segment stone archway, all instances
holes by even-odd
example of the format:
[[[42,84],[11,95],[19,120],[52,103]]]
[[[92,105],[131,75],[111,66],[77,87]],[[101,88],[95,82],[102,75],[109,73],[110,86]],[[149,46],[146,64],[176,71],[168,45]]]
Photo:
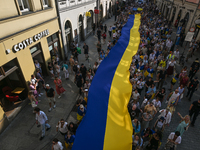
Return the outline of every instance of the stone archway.
[[[92,26],[94,22],[93,17],[93,11],[91,10],[89,11],[91,15],[90,18],[88,15],[87,18],[87,34],[91,32],[92,30]]]
[[[176,11],[176,7],[174,7],[171,19],[171,22],[173,22],[175,17]]]
[[[78,25],[79,31],[79,36],[78,34],[79,38],[79,42],[82,41],[86,40],[85,39],[84,34],[84,30],[83,17],[82,15],[79,15]]]
[[[175,27],[178,27],[181,17],[182,10],[180,9],[176,20],[175,23]]]
[[[110,1],[109,3],[109,7],[108,14],[108,18],[110,18],[112,13],[112,6]]]
[[[186,28],[189,20],[189,12],[187,12],[184,18],[182,23],[182,27]]]
[[[65,23],[65,27],[64,25],[65,29],[65,37],[66,43],[67,51],[71,50],[70,45],[73,40],[72,31],[72,26],[70,21],[68,19]]]
[[[101,3],[99,10],[99,21],[102,22],[103,20],[103,7]]]

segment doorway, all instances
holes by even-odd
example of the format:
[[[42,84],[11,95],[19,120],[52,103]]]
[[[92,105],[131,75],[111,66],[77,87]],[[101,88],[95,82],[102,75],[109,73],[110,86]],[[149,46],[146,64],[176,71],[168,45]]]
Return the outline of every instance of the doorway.
[[[72,41],[72,28],[71,23],[68,19],[65,24],[65,31],[66,43],[67,51],[68,49],[67,54],[72,48],[70,46],[70,45]]]
[[[78,22],[79,30],[79,41],[84,41],[85,40],[84,35],[84,31],[83,22],[83,18],[81,14],[79,17],[79,24]]]
[[[35,62],[39,62],[39,63],[41,67],[41,71],[40,71],[43,76],[48,76],[48,72],[46,68],[46,65],[43,53],[41,49],[41,46],[39,42],[38,44],[37,44],[30,48],[30,50],[31,52],[34,65],[35,65]],[[53,58],[52,56],[51,58]]]
[[[18,62],[16,58],[1,66],[0,67],[0,105],[3,109],[7,117],[11,114],[13,110],[19,106],[22,102],[21,100],[24,100],[27,96],[28,91],[25,80]],[[16,93],[12,92],[17,89],[17,88],[21,88],[21,92]]]

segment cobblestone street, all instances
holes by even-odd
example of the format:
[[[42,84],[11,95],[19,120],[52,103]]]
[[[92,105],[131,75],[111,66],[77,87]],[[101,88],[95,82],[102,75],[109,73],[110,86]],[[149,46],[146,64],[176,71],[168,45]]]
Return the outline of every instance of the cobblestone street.
[[[35,114],[33,114],[31,106],[28,103],[0,136],[0,149],[3,150],[50,150],[52,145],[52,141],[56,136],[64,144],[64,140],[60,133],[56,133],[56,125],[61,118],[66,119],[68,123],[71,121],[76,122],[76,108],[74,107],[75,103],[79,96],[78,89],[74,83],[74,73],[70,73],[70,80],[64,80],[64,75],[62,75],[63,81],[63,85],[67,92],[58,100],[56,94],[56,105],[57,107],[50,112],[48,112],[49,105],[45,95],[41,97],[41,101],[38,106],[46,113],[49,120],[51,127],[50,131],[47,131],[45,138],[41,141],[39,139],[41,133],[40,128],[37,128],[35,121]],[[185,92],[184,97],[180,103],[176,107],[176,111],[169,126],[164,129],[163,135],[162,144],[160,148],[162,150],[167,138],[171,132],[175,131],[181,119],[176,113],[179,112],[184,116],[188,114],[189,108],[192,102],[197,100],[200,96],[200,87],[193,95],[191,102],[185,97],[187,90],[187,88]],[[189,127],[188,131],[185,131],[182,137],[182,141],[180,145],[178,145],[177,150],[200,150],[199,144],[200,134],[200,129],[199,131],[200,123],[200,117],[198,116],[194,127]],[[96,50],[97,39],[96,35],[90,35],[85,41],[89,48],[89,61],[86,61],[83,52],[79,56],[79,66],[82,62],[88,68],[93,66],[95,61],[97,61],[98,57],[97,48]],[[196,58],[200,58],[200,51],[194,53],[196,55],[189,59],[185,65],[189,68],[192,63]],[[167,77],[167,81],[163,84],[167,91],[166,98],[169,92],[171,77]],[[102,24],[107,24],[108,27],[114,24],[114,17],[110,18]],[[50,84],[51,87],[55,88],[54,84],[52,79],[46,78],[46,83]],[[177,63],[176,68],[176,72],[181,72],[182,66]],[[106,41],[102,48],[106,50],[108,40],[111,38],[108,35]],[[173,29],[172,40],[175,40],[176,29]],[[151,120],[151,125],[154,125],[158,115],[158,113],[152,121]],[[144,94],[144,89],[139,103],[142,103]],[[180,48],[179,46],[180,56],[184,50],[181,46]],[[166,108],[165,100],[161,108]],[[178,87],[178,83],[175,83],[174,89]],[[198,72],[196,76],[200,77],[200,72]],[[185,56],[188,49],[187,47],[185,50]],[[80,47],[83,48],[83,43],[81,43]]]

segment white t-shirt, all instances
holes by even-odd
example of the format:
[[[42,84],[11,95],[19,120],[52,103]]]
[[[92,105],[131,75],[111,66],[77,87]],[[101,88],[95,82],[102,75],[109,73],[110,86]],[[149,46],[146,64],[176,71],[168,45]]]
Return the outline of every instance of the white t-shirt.
[[[137,100],[138,96],[140,96],[140,94],[138,93],[133,92],[133,95],[132,96],[134,100]]]
[[[54,145],[53,146],[53,150],[63,150],[63,147],[61,142],[59,140],[58,143]]]
[[[142,87],[142,82],[141,81],[137,81],[137,88],[142,89],[143,85]]]
[[[38,79],[34,78],[32,79],[31,80],[32,84],[35,85],[35,83],[37,87],[38,85],[37,80]]]
[[[169,100],[168,104],[172,103],[170,102],[177,99],[179,95],[180,97],[180,95],[178,92],[177,95],[174,91],[173,93]]]
[[[60,121],[58,127],[60,132],[65,133],[67,133],[68,130],[67,125],[69,123],[65,122],[64,123],[64,124],[62,128],[61,129],[61,124]]]
[[[159,101],[157,102],[155,98],[152,102],[155,107],[161,107],[161,102]]]
[[[176,140],[174,141],[179,144],[181,143],[181,136],[178,136]],[[168,139],[169,139],[173,140],[175,133],[173,132],[169,135]]]

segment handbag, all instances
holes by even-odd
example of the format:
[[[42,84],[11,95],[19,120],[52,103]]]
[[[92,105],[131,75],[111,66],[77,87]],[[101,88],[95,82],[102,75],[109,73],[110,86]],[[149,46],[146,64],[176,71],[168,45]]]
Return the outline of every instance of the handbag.
[[[37,105],[35,101],[31,101],[33,102],[31,103],[32,107],[37,107]]]
[[[63,71],[66,72],[66,69],[63,65]]]

